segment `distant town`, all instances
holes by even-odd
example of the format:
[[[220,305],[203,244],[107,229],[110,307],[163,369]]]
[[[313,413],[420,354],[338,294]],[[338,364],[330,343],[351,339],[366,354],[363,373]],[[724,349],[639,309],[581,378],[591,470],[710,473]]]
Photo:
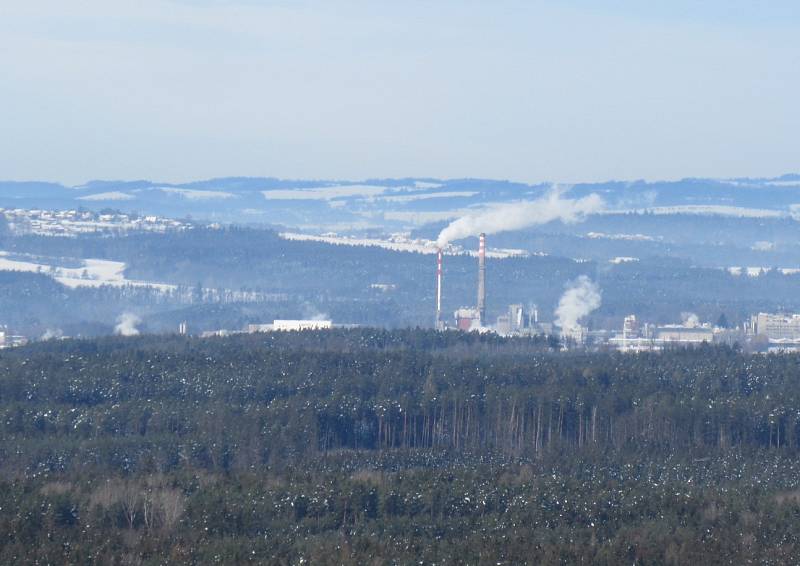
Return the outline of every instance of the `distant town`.
[[[596,324],[583,323],[589,313],[600,304],[592,305],[594,290],[590,280],[577,280],[574,288],[563,296],[558,320],[545,320],[540,312],[551,312],[532,303],[513,303],[499,310],[493,304],[494,320],[487,317],[486,260],[527,256],[529,252],[515,249],[487,248],[486,235],[480,234],[478,250],[469,250],[451,242],[439,244],[434,240],[397,234],[384,238],[356,238],[325,234],[318,236],[283,232],[280,237],[289,241],[309,241],[332,245],[369,246],[404,252],[436,256],[436,302],[433,326],[440,331],[490,332],[502,336],[520,336],[551,335],[559,337],[564,348],[632,352],[657,351],[678,346],[693,346],[701,344],[737,344],[751,351],[768,352],[800,351],[800,315],[792,312],[756,312],[747,321],[729,324],[725,317],[712,321],[703,321],[692,313],[685,313],[673,324],[653,323],[636,314],[625,316],[619,328],[598,328]],[[106,259],[86,259],[63,265],[63,259],[0,251],[0,270],[44,273],[69,288],[114,286],[146,288],[167,295],[178,304],[209,303],[260,303],[289,299],[288,294],[253,291],[180,286],[166,283],[128,279],[125,275],[125,263]],[[9,231],[16,236],[32,235],[73,238],[83,235],[115,235],[138,232],[168,233],[190,230],[198,226],[193,221],[109,210],[95,211],[0,208]],[[448,317],[442,311],[442,295],[446,292],[442,277],[445,254],[477,258],[477,292],[475,305],[458,308]],[[335,322],[326,315],[310,319],[282,319],[247,324],[241,328],[198,329],[196,334],[185,321],[175,329],[183,335],[220,336],[243,333],[319,330],[356,326],[349,323]],[[34,340],[64,338],[64,333],[47,333],[42,336],[26,336],[0,321],[0,348],[20,346]],[[389,281],[368,284],[371,289],[385,292],[396,291],[397,285]],[[611,263],[619,263],[631,258],[618,257]],[[220,225],[207,224],[211,229]]]
[[[190,229],[191,224],[184,221],[152,215],[140,215],[115,211],[61,210],[26,209],[16,208],[0,208],[0,214],[5,216],[10,230],[17,234],[35,234],[49,236],[75,236],[81,234],[104,233],[118,233],[130,231],[141,231],[162,233],[170,231]]]

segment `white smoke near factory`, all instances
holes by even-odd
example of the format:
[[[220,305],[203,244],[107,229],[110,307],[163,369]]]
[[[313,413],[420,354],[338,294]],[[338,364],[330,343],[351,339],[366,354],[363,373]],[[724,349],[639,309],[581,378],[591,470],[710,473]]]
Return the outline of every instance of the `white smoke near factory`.
[[[55,328],[56,329],[48,328],[42,335],[40,339],[44,341],[54,339],[59,339],[63,337],[63,333],[61,329]]]
[[[681,314],[682,322],[683,326],[690,328],[695,328],[700,326],[700,321],[698,315],[692,312],[682,312]]]
[[[309,302],[306,302],[302,305],[303,317],[306,320],[318,321],[331,320],[330,314],[322,312]]]
[[[114,329],[114,334],[124,336],[135,336],[140,334],[137,326],[142,320],[135,314],[126,312],[120,315],[117,319],[117,323]]]
[[[594,193],[585,197],[576,199],[562,198],[563,191],[555,186],[548,194],[538,200],[493,205],[482,211],[464,216],[452,222],[442,230],[437,239],[437,247],[442,248],[450,242],[482,233],[489,234],[522,229],[558,220],[567,223],[582,221],[587,215],[599,212],[603,209],[604,203],[600,196]]]
[[[580,320],[601,306],[601,291],[598,285],[586,276],[582,275],[567,283],[565,292],[560,299],[558,306],[555,312],[556,316],[555,325],[567,332],[573,331],[578,328]]]

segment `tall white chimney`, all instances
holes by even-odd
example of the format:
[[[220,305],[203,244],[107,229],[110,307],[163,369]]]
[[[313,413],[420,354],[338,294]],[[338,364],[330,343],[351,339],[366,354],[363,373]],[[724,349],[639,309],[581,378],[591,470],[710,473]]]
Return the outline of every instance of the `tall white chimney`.
[[[481,233],[479,237],[478,264],[479,264],[478,283],[478,288],[477,307],[479,318],[479,323],[481,327],[485,326],[486,318],[486,304],[485,306],[486,298],[485,276],[486,266],[486,237],[485,233]]]

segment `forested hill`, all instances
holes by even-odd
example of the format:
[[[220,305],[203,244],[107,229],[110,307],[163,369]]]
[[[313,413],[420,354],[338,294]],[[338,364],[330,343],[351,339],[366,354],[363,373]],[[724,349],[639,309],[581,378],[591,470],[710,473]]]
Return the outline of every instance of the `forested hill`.
[[[58,563],[316,563],[675,563],[787,563],[800,556],[800,387],[800,356],[750,356],[729,348],[703,348],[639,355],[559,353],[550,339],[509,339],[471,334],[359,329],[241,336],[207,340],[157,336],[43,343],[0,353],[0,563]]]
[[[12,333],[35,337],[45,335],[94,336],[113,333],[116,319],[124,313],[133,313],[141,319],[141,332],[172,332],[184,321],[194,334],[226,328],[234,330],[279,319],[329,318],[337,323],[394,328],[433,324],[435,297],[435,256],[376,248],[287,240],[272,231],[240,228],[199,229],[163,234],[136,233],[119,237],[91,234],[66,239],[35,235],[9,237],[3,245],[5,260],[20,268],[46,264],[40,272],[0,272],[0,320]],[[702,321],[717,321],[723,314],[732,326],[740,327],[756,312],[800,312],[800,272],[774,270],[743,277],[718,268],[701,268],[683,260],[660,255],[629,262],[577,261],[565,257],[533,255],[526,257],[487,260],[487,319],[493,323],[498,315],[507,315],[510,304],[536,305],[542,321],[551,321],[566,284],[585,274],[602,289],[602,305],[583,320],[589,328],[621,328],[624,317],[631,314],[657,325],[679,322],[682,312],[695,313]],[[476,259],[463,254],[444,258],[443,314],[448,320],[456,309],[475,302]],[[78,279],[65,286],[53,280],[57,270],[74,268],[92,260],[125,263],[124,278],[129,284]],[[797,243],[798,232],[790,240]]]

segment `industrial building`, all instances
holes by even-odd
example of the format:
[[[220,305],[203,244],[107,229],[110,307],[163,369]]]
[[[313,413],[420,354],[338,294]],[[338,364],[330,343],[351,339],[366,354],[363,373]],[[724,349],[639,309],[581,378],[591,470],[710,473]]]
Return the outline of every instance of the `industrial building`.
[[[274,320],[273,324],[249,324],[247,328],[248,333],[279,331],[292,331],[315,330],[329,329],[333,328],[333,324],[331,320]]]
[[[633,314],[624,317],[621,331],[602,329],[590,330],[580,325],[561,331],[560,336],[564,343],[573,346],[596,348],[613,348],[627,352],[655,351],[674,346],[696,346],[707,343],[729,344],[746,343],[757,348],[757,337],[761,336],[774,348],[800,350],[800,314],[791,315],[759,313],[751,318],[750,324],[731,329],[715,327],[708,323],[699,323],[693,314],[681,324],[656,325],[642,322]],[[486,257],[486,235],[480,233],[478,251],[477,296],[475,306],[464,306],[454,311],[454,323],[448,324],[442,316],[443,274],[443,249],[437,249],[435,329],[444,330],[451,327],[463,331],[492,331],[504,336],[530,336],[542,334],[550,335],[557,331],[552,323],[539,321],[538,308],[534,304],[528,308],[519,303],[509,305],[506,311],[497,316],[495,324],[490,327],[487,320]],[[296,323],[301,321],[288,321],[296,324],[284,329],[304,329],[302,325],[298,327]]]
[[[635,315],[629,315],[624,318],[623,325],[623,338],[635,338],[640,336],[640,332],[639,323]]]
[[[753,335],[766,337],[769,341],[792,342],[800,342],[800,315],[796,314],[779,314],[759,313],[751,317],[751,321],[750,330]]]
[[[486,266],[486,235],[482,233],[479,237],[478,263],[477,299],[475,307],[461,307],[454,312],[455,328],[464,331],[480,330],[486,328],[486,284],[485,280]],[[441,247],[437,252],[436,287],[436,303],[435,328],[442,331],[448,327],[442,317],[443,262],[443,251]]]
[[[312,330],[331,329],[333,325],[331,320],[274,320],[273,325],[273,331],[293,331]]]
[[[527,308],[523,305],[518,303],[509,305],[506,313],[497,317],[494,329],[498,334],[506,336],[526,336],[545,334],[552,334],[554,330],[553,324],[539,321],[539,313],[537,305],[532,305]]]
[[[666,326],[656,327],[654,335],[655,341],[664,345],[669,344],[683,344],[688,345],[705,343],[712,343],[714,340],[714,330],[710,325],[696,326],[674,325],[664,325]]]
[[[730,329],[715,327],[708,323],[701,323],[694,321],[688,321],[681,324],[670,324],[658,326],[646,323],[641,325],[634,315],[629,315],[624,318],[622,331],[610,337],[607,341],[608,345],[621,351],[628,352],[657,351],[670,346],[697,346],[705,343],[710,344],[731,344],[744,342],[746,336],[741,328]]]
[[[480,318],[480,314],[477,308],[462,307],[455,311],[454,315],[456,328],[463,331],[469,331],[481,328]]]
[[[10,334],[5,329],[0,331],[0,349],[22,346],[28,343],[27,337],[18,335],[14,335]]]

